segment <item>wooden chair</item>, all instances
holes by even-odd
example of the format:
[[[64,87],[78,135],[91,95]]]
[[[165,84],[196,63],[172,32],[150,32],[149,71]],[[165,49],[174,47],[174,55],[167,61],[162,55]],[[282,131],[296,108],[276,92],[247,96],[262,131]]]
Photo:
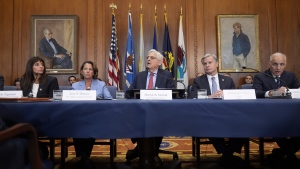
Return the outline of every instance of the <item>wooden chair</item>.
[[[53,163],[49,161],[41,161],[39,154],[39,152],[37,136],[36,132],[34,128],[31,124],[27,123],[20,123],[2,131],[0,131],[0,144],[5,141],[7,141],[20,135],[24,135],[27,136],[28,144],[29,162],[29,166],[25,166],[24,165],[25,169],[30,167],[30,169],[52,169],[53,167]]]

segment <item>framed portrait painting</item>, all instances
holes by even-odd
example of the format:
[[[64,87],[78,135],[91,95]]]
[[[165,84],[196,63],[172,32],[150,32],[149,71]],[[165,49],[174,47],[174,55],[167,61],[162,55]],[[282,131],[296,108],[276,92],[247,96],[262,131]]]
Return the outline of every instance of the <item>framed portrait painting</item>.
[[[258,15],[217,15],[218,37],[218,47],[219,69],[220,72],[254,72],[256,71],[251,69],[255,69],[260,70],[259,45],[258,19]]]
[[[78,19],[76,15],[32,15],[31,18],[31,56],[38,56],[44,59],[45,63],[46,72],[49,74],[72,74],[77,73],[77,62],[78,58],[77,51],[77,37],[78,23]]]

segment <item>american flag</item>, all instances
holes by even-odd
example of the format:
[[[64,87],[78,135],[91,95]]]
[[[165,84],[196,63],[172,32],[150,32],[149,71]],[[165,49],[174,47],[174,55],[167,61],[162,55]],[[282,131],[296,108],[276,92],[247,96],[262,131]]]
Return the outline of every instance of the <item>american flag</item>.
[[[108,73],[108,86],[115,86],[120,90],[119,82],[120,78],[120,70],[118,53],[117,40],[117,32],[116,25],[115,16],[116,15],[112,14],[112,26],[111,41],[109,58]]]

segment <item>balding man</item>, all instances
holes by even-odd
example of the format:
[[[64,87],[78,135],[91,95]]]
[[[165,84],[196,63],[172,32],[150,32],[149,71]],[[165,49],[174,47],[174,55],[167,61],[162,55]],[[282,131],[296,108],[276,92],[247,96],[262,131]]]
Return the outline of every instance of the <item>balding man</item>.
[[[255,75],[253,83],[253,87],[255,90],[257,98],[263,98],[272,97],[276,93],[280,93],[284,94],[287,88],[296,89],[300,87],[300,84],[294,73],[286,71],[285,70],[287,62],[286,55],[278,52],[271,55],[268,64],[270,68],[263,73],[259,73]],[[280,148],[274,148],[271,154],[267,156],[269,161],[273,164],[277,166],[279,162],[281,162],[284,157],[287,156],[287,160],[292,164],[297,164],[299,169],[299,162],[295,154],[300,148],[300,137],[291,137],[289,138],[273,138],[276,142]]]
[[[49,29],[45,29],[44,32],[44,38],[40,41],[39,46],[40,52],[41,50],[42,55],[53,59],[53,69],[72,69],[72,61],[71,59],[72,53],[67,51],[66,49],[59,45],[55,39],[53,38],[52,37],[53,32]]]

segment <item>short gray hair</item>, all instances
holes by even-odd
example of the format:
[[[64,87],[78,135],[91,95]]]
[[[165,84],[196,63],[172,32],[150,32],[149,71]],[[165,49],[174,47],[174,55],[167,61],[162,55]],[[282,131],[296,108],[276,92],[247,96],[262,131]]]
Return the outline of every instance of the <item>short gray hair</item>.
[[[163,60],[163,55],[161,53],[154,49],[151,49],[148,53],[149,55],[152,51],[153,52],[156,54],[158,60],[161,61]]]
[[[218,59],[216,55],[214,54],[208,53],[204,55],[201,59],[201,64],[202,62],[205,58],[206,58],[210,56],[212,56],[217,63],[218,61]]]
[[[45,30],[44,28],[44,34],[47,34],[47,32],[50,32],[52,35],[52,31],[50,29],[46,28]]]
[[[278,56],[283,55],[284,57],[285,63],[286,61],[286,55],[282,53],[278,52],[275,53],[270,56],[269,62],[270,61],[271,62],[275,56]]]

